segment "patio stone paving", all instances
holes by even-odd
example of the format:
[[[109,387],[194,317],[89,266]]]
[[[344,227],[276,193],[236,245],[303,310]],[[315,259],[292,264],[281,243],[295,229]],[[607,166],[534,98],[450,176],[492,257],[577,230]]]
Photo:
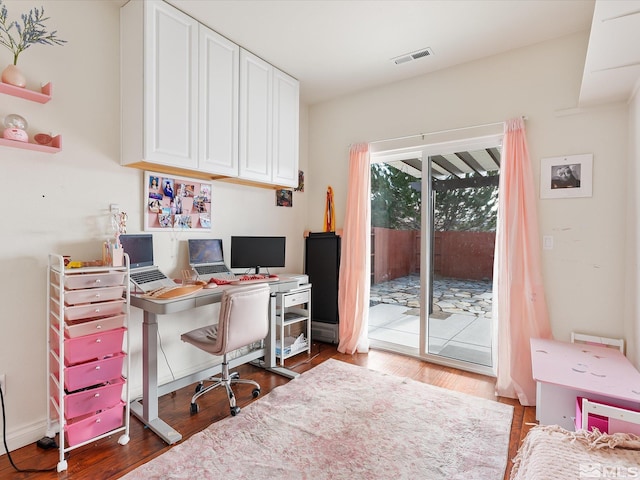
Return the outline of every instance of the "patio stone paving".
[[[492,282],[454,279],[435,279],[434,284],[434,300],[433,311],[429,319],[429,353],[486,366],[492,366],[491,351],[491,318]],[[371,286],[369,324],[369,338],[373,341],[379,341],[403,346],[418,350],[419,346],[420,305],[419,292],[419,275],[411,275]]]

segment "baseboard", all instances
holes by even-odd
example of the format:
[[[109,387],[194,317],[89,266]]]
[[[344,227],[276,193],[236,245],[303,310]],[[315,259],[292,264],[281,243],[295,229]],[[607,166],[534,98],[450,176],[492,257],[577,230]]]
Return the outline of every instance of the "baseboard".
[[[47,420],[46,418],[24,426],[21,428],[12,430],[7,432],[7,445],[10,452],[17,449],[36,442],[46,434],[47,428]],[[7,453],[3,443],[0,449],[0,454],[4,455]]]

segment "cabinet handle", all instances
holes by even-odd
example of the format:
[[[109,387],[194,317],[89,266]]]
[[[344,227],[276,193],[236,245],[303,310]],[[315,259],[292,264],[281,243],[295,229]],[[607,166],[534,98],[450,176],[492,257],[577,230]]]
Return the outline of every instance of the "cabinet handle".
[[[96,393],[94,396],[94,398],[96,398],[100,397],[100,393]]]
[[[95,370],[101,370],[99,369],[101,368],[99,364],[98,366],[96,366]]]
[[[100,423],[101,422],[101,418],[97,418],[96,421],[96,423]]]
[[[96,339],[96,343],[101,343],[101,338],[97,338],[99,339]]]
[[[102,325],[98,325],[97,324],[96,329],[100,330],[102,327]]]
[[[100,311],[99,307],[98,309],[97,307],[94,311],[95,313],[99,313]]]

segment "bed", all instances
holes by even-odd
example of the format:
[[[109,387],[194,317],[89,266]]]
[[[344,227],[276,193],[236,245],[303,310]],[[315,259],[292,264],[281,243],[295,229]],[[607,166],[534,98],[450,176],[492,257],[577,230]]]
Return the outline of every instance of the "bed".
[[[569,431],[557,425],[539,425],[532,428],[528,433],[514,460],[509,480],[563,480],[583,478],[640,478],[640,436],[622,431],[611,433],[604,433],[596,428],[590,431],[585,430]],[[583,424],[588,425],[588,415],[595,415],[619,422],[618,425],[632,425],[628,430],[633,430],[636,425],[640,425],[640,413],[606,405],[588,401],[583,403]]]

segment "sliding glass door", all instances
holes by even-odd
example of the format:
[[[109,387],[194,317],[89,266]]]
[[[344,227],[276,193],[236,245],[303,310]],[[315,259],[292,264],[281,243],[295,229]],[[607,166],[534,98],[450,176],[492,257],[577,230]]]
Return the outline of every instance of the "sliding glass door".
[[[479,145],[477,141],[454,146],[440,146],[441,150],[426,147],[417,152],[388,152],[372,155],[372,239],[369,338],[373,348],[383,348],[482,373],[493,373],[494,355],[492,301],[492,284],[500,153],[498,141],[494,138]]]

